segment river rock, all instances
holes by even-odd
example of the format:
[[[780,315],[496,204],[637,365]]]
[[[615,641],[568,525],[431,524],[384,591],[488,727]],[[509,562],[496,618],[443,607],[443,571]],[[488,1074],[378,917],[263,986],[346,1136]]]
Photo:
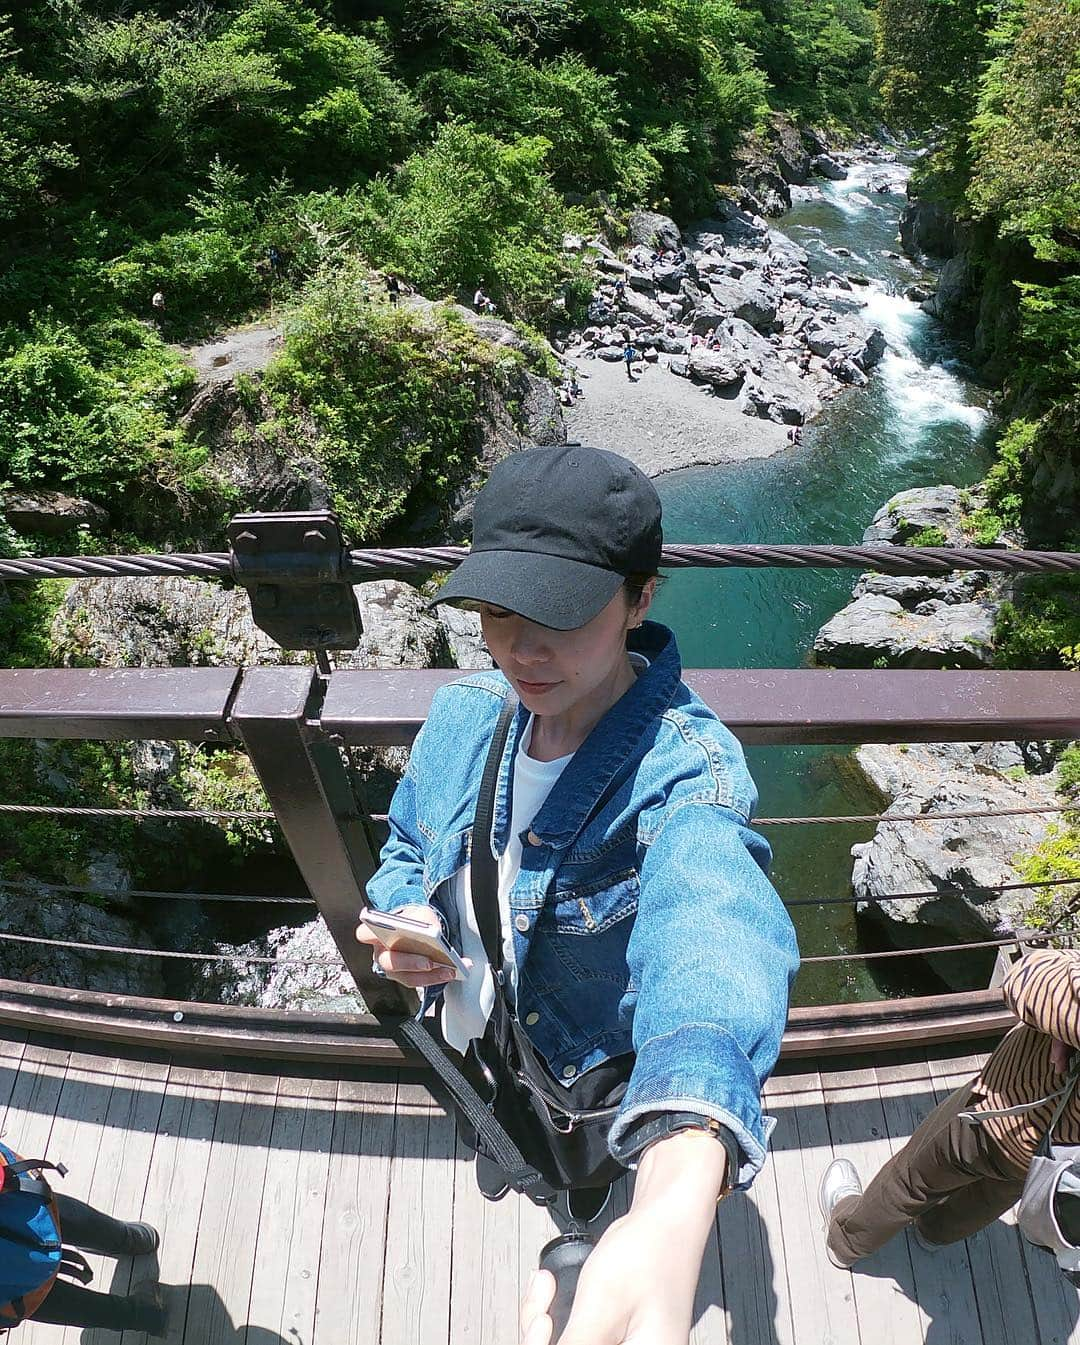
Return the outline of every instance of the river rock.
[[[853,847],[853,890],[861,917],[873,921],[897,947],[912,946],[914,929],[926,944],[974,941],[997,937],[1018,925],[1018,912],[1031,895],[1024,892],[995,893],[997,885],[1017,881],[1016,860],[1046,839],[1051,817],[1031,813],[1013,816],[958,820],[945,823],[899,823],[879,825],[872,840]],[[1036,807],[1058,803],[1051,775],[1026,773],[1023,746],[1011,743],[864,745],[855,752],[856,763],[889,804],[884,815]],[[970,989],[969,970],[956,957],[931,957],[931,966],[951,989]],[[889,893],[926,891],[935,895],[919,900],[888,901]]]
[[[677,224],[670,217],[654,211],[640,209],[634,211],[631,215],[628,228],[631,239],[637,245],[664,250],[678,250],[682,241],[682,234]]]
[[[709,282],[709,289],[715,303],[725,317],[731,316],[743,319],[760,331],[769,331],[775,323],[777,306],[777,294],[762,278],[758,272],[750,272],[741,280],[713,277]]]
[[[952,214],[943,206],[936,202],[915,197],[909,201],[902,211],[899,222],[899,232],[903,251],[913,258],[922,255],[943,259],[951,258],[956,248],[956,221]]]
[[[619,313],[619,320],[626,322],[626,314],[650,325],[661,325],[667,321],[667,312],[658,302],[646,296],[628,288],[622,299],[623,310]]]
[[[718,245],[760,250],[768,245],[769,229],[764,220],[738,207],[730,201],[718,199],[712,216],[695,222],[687,232],[688,243],[696,250],[707,251],[710,245]]]
[[[837,353],[839,358],[849,360],[861,370],[868,370],[880,362],[886,347],[884,335],[878,328],[869,329],[854,320],[826,312],[822,312],[811,316],[801,329],[811,351],[825,359]]]
[[[878,510],[862,536],[865,545],[904,544],[915,535],[928,529],[939,529],[944,534],[946,546],[963,546],[967,540],[962,518],[977,505],[971,494],[949,484],[908,489],[897,493]]]
[[[811,162],[811,168],[813,172],[822,177],[832,180],[845,180],[848,175],[847,169],[840,164],[828,154],[821,153],[814,156]]]
[[[49,536],[61,535],[73,529],[102,529],[108,525],[109,517],[105,510],[90,501],[58,491],[7,491],[0,498],[0,508],[6,521],[16,532],[43,534]]]
[[[742,383],[743,375],[740,363],[736,361],[730,349],[726,351],[711,350],[703,346],[697,346],[690,351],[688,366],[689,376],[695,381],[704,383],[718,389],[723,389]]]
[[[870,593],[854,600],[821,627],[814,641],[814,657],[821,663],[835,667],[946,668],[983,668],[991,666],[993,654],[994,608],[984,603],[949,603],[931,599],[910,610],[894,597]]]

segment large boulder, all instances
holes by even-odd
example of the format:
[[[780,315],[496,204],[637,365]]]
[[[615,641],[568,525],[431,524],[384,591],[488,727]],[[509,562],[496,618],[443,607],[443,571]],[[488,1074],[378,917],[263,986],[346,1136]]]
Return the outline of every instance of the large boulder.
[[[762,250],[768,246],[770,231],[764,220],[740,208],[730,201],[720,198],[716,203],[713,215],[695,222],[688,231],[687,238],[690,245],[696,250],[705,251],[711,246],[717,246],[722,250],[728,247]]]
[[[1018,910],[1030,893],[995,891],[1000,885],[1017,881],[1016,861],[1046,838],[1052,818],[1034,812],[936,823],[902,822],[880,824],[870,842],[854,845],[852,883],[860,917],[873,922],[888,941],[900,947],[939,945],[995,938],[1018,924]],[[1056,803],[1053,776],[1029,773],[1029,767],[1043,756],[1015,743],[864,745],[854,755],[860,769],[888,803],[885,815],[985,811],[1037,807]],[[969,956],[930,955],[930,965],[948,987],[959,990],[972,988],[972,968]],[[923,898],[890,900],[890,893],[931,893]]]
[[[682,243],[682,235],[678,225],[669,217],[658,212],[642,209],[632,212],[629,223],[629,232],[631,239],[635,244],[651,248],[657,247],[663,250],[677,250]]]
[[[902,211],[899,222],[899,230],[902,247],[909,256],[916,257],[922,255],[943,259],[951,257],[956,249],[956,219],[942,204],[920,198],[914,198],[909,201]]]
[[[975,506],[971,493],[951,485],[926,486],[900,491],[879,508],[863,535],[863,543],[870,546],[904,544],[917,534],[933,528],[944,535],[944,545],[965,546],[967,538],[963,522],[964,516]]]
[[[160,958],[122,955],[4,941],[0,945],[0,974],[5,980],[62,986],[71,989],[155,997],[165,996],[166,990]],[[27,895],[5,892],[0,908],[0,932],[46,939],[122,947],[158,948],[138,921],[121,911],[74,900],[69,893],[56,893],[46,886],[30,883]],[[70,881],[94,879],[96,875],[72,875]]]
[[[831,180],[845,180],[848,175],[847,169],[828,154],[822,153],[814,156],[811,162],[811,170],[819,176]]]
[[[87,579],[72,583],[54,620],[51,639],[65,666],[159,667],[176,666],[266,666],[309,661],[307,653],[284,651],[254,624],[246,591],[170,577],[109,580]],[[354,586],[364,631],[357,649],[335,654],[338,667],[456,667],[446,622],[428,612],[425,597],[402,581],[383,579]],[[454,611],[454,645],[462,650],[466,629],[479,630],[476,614]]]
[[[732,350],[712,350],[700,345],[690,350],[688,366],[689,376],[695,381],[707,384],[717,389],[724,389],[740,384],[743,378],[742,366],[736,359]]]
[[[856,319],[826,312],[813,314],[802,328],[807,343],[811,351],[824,359],[837,353],[838,358],[849,360],[865,372],[880,362],[886,347],[884,335],[879,328],[868,328]]]
[[[622,299],[623,311],[637,318],[650,325],[663,325],[668,319],[667,311],[653,299],[628,287]],[[624,318],[621,311],[620,319]]]
[[[74,529],[99,529],[108,526],[109,516],[105,510],[92,502],[57,491],[37,490],[33,491],[9,491],[0,496],[0,509],[6,522],[18,533],[57,536]]]
[[[741,318],[760,331],[770,331],[775,323],[777,308],[777,293],[762,277],[758,271],[750,271],[739,280],[713,276],[709,282],[709,289],[715,304],[727,316]]]
[[[215,376],[197,387],[191,402],[179,421],[184,430],[210,447],[209,467],[227,489],[237,512],[271,510],[292,511],[330,508],[333,493],[318,454],[320,434],[312,418],[302,418],[302,430],[294,437],[285,437],[264,395],[256,389],[241,393],[231,378]],[[264,425],[274,420],[276,430],[271,434],[264,433]]]
[[[818,662],[836,667],[947,668],[986,668],[992,665],[995,615],[994,606],[978,602],[954,603],[929,599],[910,609],[894,597],[870,593],[855,599],[821,627],[814,641],[814,654]]]

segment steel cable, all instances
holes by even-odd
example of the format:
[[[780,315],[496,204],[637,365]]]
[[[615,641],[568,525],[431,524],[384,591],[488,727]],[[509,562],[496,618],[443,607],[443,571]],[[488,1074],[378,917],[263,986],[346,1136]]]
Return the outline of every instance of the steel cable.
[[[956,570],[1059,574],[1080,572],[1080,552],[947,547],[774,545],[702,545],[674,544],[664,547],[661,564],[667,568],[752,568],[857,569],[896,574],[937,574]],[[0,559],[0,578],[16,579],[63,578],[117,578],[175,576],[226,579],[232,578],[230,554],[222,552]],[[353,549],[344,554],[344,578],[358,582],[382,576],[422,573],[455,568],[468,553],[468,548],[451,546],[419,548]],[[283,570],[281,583],[289,583],[289,573]]]

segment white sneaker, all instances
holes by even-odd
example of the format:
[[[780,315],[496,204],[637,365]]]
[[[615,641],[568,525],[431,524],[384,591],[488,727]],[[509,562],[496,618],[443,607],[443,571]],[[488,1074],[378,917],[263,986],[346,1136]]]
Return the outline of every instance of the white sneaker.
[[[823,1173],[819,1187],[819,1205],[823,1218],[827,1238],[833,1212],[840,1200],[850,1196],[860,1196],[863,1190],[861,1180],[855,1167],[848,1159],[833,1159]],[[834,1256],[826,1240],[826,1250],[830,1261],[839,1268],[845,1269],[851,1268]]]

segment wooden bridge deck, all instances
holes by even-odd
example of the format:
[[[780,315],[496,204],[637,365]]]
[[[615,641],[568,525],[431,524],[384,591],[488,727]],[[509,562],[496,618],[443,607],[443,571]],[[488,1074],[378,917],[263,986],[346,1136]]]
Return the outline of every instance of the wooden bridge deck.
[[[167,1289],[173,1345],[516,1345],[516,1306],[539,1249],[554,1230],[548,1215],[515,1196],[493,1205],[480,1199],[454,1128],[421,1084],[397,1078],[339,1080],[191,1067],[162,1057],[115,1058],[43,1039],[0,1037],[0,1129],[13,1148],[65,1161],[71,1170],[61,1189],[121,1217],[148,1219],[163,1232],[158,1265],[91,1258],[98,1287],[120,1291],[155,1269]],[[1048,1256],[1027,1246],[1007,1219],[962,1245],[931,1256],[900,1237],[853,1274],[833,1268],[824,1256],[816,1199],[818,1175],[833,1153],[851,1157],[869,1175],[938,1099],[975,1070],[976,1057],[838,1072],[788,1074],[769,1083],[768,1107],[777,1120],[771,1161],[750,1194],[723,1202],[703,1273],[692,1343],[703,1345],[1080,1345],[1080,1294],[1067,1286]],[[28,1323],[13,1337],[31,1345],[116,1342],[116,1334]],[[628,1191],[616,1192],[615,1211],[626,1208]],[[125,1332],[123,1345],[146,1340]]]

